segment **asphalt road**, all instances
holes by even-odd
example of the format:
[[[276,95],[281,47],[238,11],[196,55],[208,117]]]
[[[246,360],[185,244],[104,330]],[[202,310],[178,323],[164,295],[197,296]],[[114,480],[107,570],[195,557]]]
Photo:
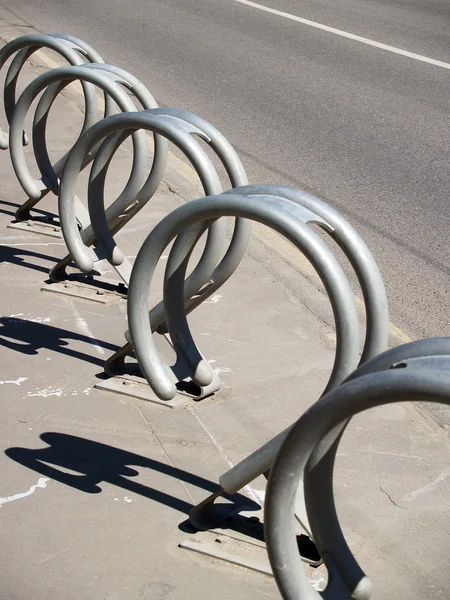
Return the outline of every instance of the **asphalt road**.
[[[450,4],[447,0],[309,0],[259,0],[258,7],[239,0],[32,0],[8,0],[4,6],[41,31],[74,33],[92,44],[109,61],[128,69],[146,83],[160,104],[193,110],[213,123],[226,135],[240,153],[252,182],[281,182],[311,191],[341,211],[364,237],[380,265],[388,290],[392,321],[412,337],[450,335],[450,252],[450,211],[448,201],[449,132]],[[375,41],[376,45],[368,44],[262,9],[266,7]],[[400,55],[395,48],[419,55],[415,57]]]

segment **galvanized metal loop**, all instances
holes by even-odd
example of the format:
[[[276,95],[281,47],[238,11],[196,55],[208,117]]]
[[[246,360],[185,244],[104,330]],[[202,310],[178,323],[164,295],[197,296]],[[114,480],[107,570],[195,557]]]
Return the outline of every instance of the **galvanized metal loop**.
[[[124,115],[113,115],[95,126],[74,146],[63,174],[60,193],[60,213],[64,236],[78,266],[83,270],[92,270],[95,259],[94,254],[85,246],[87,239],[74,227],[73,210],[69,206],[73,197],[76,175],[83,157],[98,140],[114,133],[121,132],[124,137],[132,131],[139,129],[156,132],[164,136],[184,152],[193,165],[199,176],[206,194],[216,194],[222,191],[220,180],[213,165],[205,152],[192,135],[200,136],[210,145],[233,178],[231,183],[246,182],[245,172],[236,154],[224,137],[214,128],[203,120],[183,111],[167,111],[163,108]],[[113,203],[105,212],[104,199],[104,186],[105,164],[101,163],[103,153],[99,151],[91,171],[89,194],[89,207],[93,234],[106,252],[101,256],[106,258],[114,265],[120,265],[124,257],[114,242],[114,220],[125,208]],[[217,222],[209,229],[205,248],[200,260],[186,282],[187,294],[195,294],[208,281],[220,258],[225,238],[225,222]],[[249,234],[249,223],[240,228],[238,238],[232,241],[235,265],[238,265],[245,249]],[[139,193],[134,202],[142,205],[142,201]],[[155,307],[159,313],[163,312],[163,307]]]
[[[61,173],[68,154],[63,157],[52,167],[48,156],[46,141],[46,126],[50,109],[57,96],[68,83],[63,81],[59,83],[55,83],[47,87],[38,103],[35,113],[33,128],[33,144],[37,164],[41,172],[54,172],[58,177]],[[112,80],[132,93],[144,109],[154,108],[158,106],[154,98],[145,86],[134,76],[121,68],[101,62],[84,64],[83,67],[109,72]],[[153,172],[149,177],[153,181],[158,170],[158,161],[164,160],[164,167],[166,162],[167,148],[166,140],[160,139],[155,141],[155,152],[153,168]],[[115,112],[115,101],[107,92],[103,91],[105,100],[104,117],[111,115]],[[98,147],[92,149],[86,158],[85,165],[95,157]],[[79,137],[94,123],[89,121],[88,126],[83,124]],[[82,80],[82,84],[91,85]],[[157,181],[156,189],[161,181]],[[127,190],[131,193],[135,193],[135,191]]]
[[[336,242],[345,253],[358,279],[362,292],[365,305],[366,317],[366,332],[364,345],[360,360],[360,364],[385,350],[387,344],[389,319],[387,297],[384,284],[378,266],[366,244],[357,232],[343,216],[326,203],[306,192],[285,186],[269,184],[250,185],[232,191],[244,195],[271,195],[289,199],[313,212],[319,219],[312,218],[311,222],[319,224]]]
[[[371,595],[371,585],[348,547],[340,527],[334,504],[332,481],[335,455],[344,429],[351,417],[365,410],[389,403],[408,401],[423,401],[450,404],[450,338],[438,338],[416,342],[395,348],[372,359],[360,367],[342,384],[325,395],[294,424],[279,451],[271,469],[265,503],[265,534],[269,557],[280,592],[285,600],[331,598],[335,600],[366,599]],[[312,588],[298,558],[298,551],[294,530],[295,496],[300,480],[304,479],[305,501],[312,533],[329,572],[328,585],[321,594]]]
[[[61,183],[59,198],[59,210],[64,238],[69,249],[80,269],[88,272],[93,269],[95,258],[90,248],[86,247],[83,239],[76,225],[75,207],[73,202],[77,177],[84,157],[95,144],[111,134],[127,130],[147,130],[164,136],[175,144],[188,156],[197,172],[207,193],[216,193],[221,191],[221,186],[219,178],[211,162],[199,144],[193,137],[162,117],[152,114],[152,110],[113,115],[96,124],[83,136],[79,139],[70,153],[64,171]],[[95,199],[92,195],[89,207],[92,223],[101,224],[101,219],[106,220],[103,196]],[[213,229],[213,233],[219,234],[220,242],[219,247],[223,244],[225,232],[224,224],[218,224]],[[213,257],[211,272],[217,262],[217,257]],[[104,226],[106,237],[108,227],[106,222]]]
[[[232,186],[245,185],[247,178],[244,168],[237,154],[223,135],[207,121],[183,110],[159,108],[152,111],[152,115],[159,117],[160,122],[181,129],[191,135],[198,135],[210,146],[226,169]],[[114,221],[119,211],[123,214],[123,209],[111,206],[104,212],[104,180],[106,171],[101,172],[96,163],[101,161],[99,155],[94,162],[91,172],[89,191],[89,203],[93,228],[95,236],[106,250],[105,257],[114,265],[122,263],[123,257],[117,247],[113,237]],[[201,259],[191,275],[185,282],[186,311],[189,311],[202,302],[205,296],[198,289],[207,281],[216,265],[219,245],[208,236],[207,246]],[[232,274],[239,264],[247,246],[251,232],[251,222],[238,219],[226,255],[220,266],[221,274],[217,281],[218,287]],[[153,190],[148,191],[145,185],[135,199],[135,207],[143,206]],[[161,322],[164,311],[163,303],[152,309],[152,319]],[[129,219],[137,210],[133,207],[128,213]],[[214,291],[208,287],[208,295]],[[93,210],[93,206],[98,206],[98,210]]]
[[[138,147],[134,147],[132,172],[127,185],[120,196],[120,202],[122,209],[136,199],[138,194],[145,194],[147,201],[159,187],[165,169],[167,158],[167,141],[160,136],[154,136],[154,149],[152,166],[146,181],[139,192],[140,173],[138,179],[134,176],[137,165],[144,165],[147,161],[147,148],[143,145],[144,139],[143,134],[133,136],[142,137],[142,142]],[[49,111],[52,103],[58,92],[57,86],[62,84],[54,83],[46,89],[36,110],[35,117],[35,126],[33,130],[33,141],[37,162],[41,172],[48,172],[54,170],[56,175],[60,174],[68,154],[58,161],[57,165],[51,167],[46,144],[45,129]],[[119,85],[127,88],[145,109],[157,107],[157,103],[146,87],[136,78],[121,68],[105,64],[90,64],[83,67],[107,72],[113,81]],[[108,160],[108,164],[122,141],[110,141],[109,156],[101,159]],[[85,157],[84,166],[96,156],[99,144]],[[105,108],[105,114],[112,114],[114,108]],[[106,98],[113,103],[113,98],[105,92]],[[139,151],[143,155],[137,155]]]
[[[0,50],[0,71],[8,59],[15,55],[6,75],[4,89],[4,104],[7,120],[10,125],[16,104],[16,92],[17,82],[22,68],[26,61],[33,53],[42,48],[48,48],[58,53],[71,65],[80,65],[84,64],[83,56],[86,60],[93,62],[103,62],[101,56],[90,46],[83,41],[73,36],[36,34],[22,36],[11,41]],[[84,127],[86,128],[98,119],[98,114],[95,88],[83,82],[83,87],[85,107]],[[0,149],[8,149],[9,145],[8,134],[0,129]],[[24,134],[24,144],[29,142]]]
[[[57,185],[57,176],[53,169],[42,173],[43,178],[39,181],[33,178],[28,168],[22,144],[21,134],[27,113],[34,99],[45,89],[49,86],[56,83],[61,87],[75,80],[79,80],[94,84],[109,94],[123,111],[134,111],[135,107],[129,96],[117,83],[109,72],[103,70],[90,68],[84,65],[78,66],[59,67],[41,75],[29,84],[20,97],[16,105],[11,123],[10,136],[10,150],[12,163],[17,176],[23,188],[30,198],[39,199],[44,190],[48,189],[48,180],[53,187]],[[45,128],[46,116],[50,107],[46,102],[39,104],[34,126],[38,126],[41,118]],[[145,139],[141,136],[136,136],[134,143],[141,146],[140,154],[145,153]],[[46,138],[40,129],[36,139],[38,144]],[[49,162],[47,154],[47,160],[41,157],[42,163],[48,167]],[[46,99],[51,100],[56,88]],[[42,150],[42,143],[38,148]]]
[[[189,364],[193,373],[193,380],[200,385],[207,385],[212,375],[212,368],[201,356],[190,334],[184,311],[183,285],[187,261],[205,222],[223,216],[239,217],[256,220],[282,233],[304,253],[318,271],[330,296],[336,321],[339,368],[337,372],[342,381],[358,363],[359,324],[351,290],[340,266],[329,249],[316,234],[309,229],[300,218],[294,219],[295,204],[287,200],[271,197],[245,198],[231,193],[195,200],[175,210],[158,224],[145,241],[136,259],[131,278],[128,299],[128,316],[131,338],[141,370],[156,394],[163,399],[173,398],[176,393],[176,389],[157,353],[153,342],[146,312],[147,294],[157,261],[167,245],[177,236],[176,244],[178,251],[176,260],[168,261],[165,279],[164,304],[169,332],[175,349]]]
[[[242,204],[246,205],[250,197],[254,201],[261,199],[274,203],[284,201],[286,213],[306,224],[317,223],[331,235],[345,252],[357,275],[364,293],[366,308],[366,338],[360,363],[386,348],[388,335],[388,315],[385,289],[377,266],[365,244],[349,224],[335,211],[319,200],[303,192],[276,185],[251,185],[225,192],[224,196],[230,195],[234,197],[240,195]],[[290,428],[288,427],[222,475],[219,480],[220,489],[192,510],[190,517],[195,526],[200,528],[207,527],[218,518],[214,516],[214,501],[222,493],[234,494],[260,475],[268,472],[277,453]],[[348,346],[337,345],[333,368],[324,393],[340,384],[358,364],[359,342],[354,336]],[[172,312],[177,320],[172,327],[173,332],[180,331],[178,354],[183,355],[192,355],[191,368],[195,363],[197,350],[189,333],[184,330],[184,316],[179,300],[177,307]],[[311,533],[305,509],[300,496],[298,496],[296,517],[306,532]],[[166,272],[165,303],[170,304],[176,297],[176,285],[170,284],[171,272]],[[336,323],[346,306],[332,301]],[[352,311],[356,311],[353,297],[350,301]],[[181,242],[182,233],[175,242],[174,247]],[[347,360],[351,351],[353,359]],[[167,320],[171,320],[166,308]],[[168,260],[167,269],[171,266]]]
[[[377,266],[369,250],[357,233],[340,214],[318,199],[306,193],[283,186],[273,185],[248,185],[225,192],[232,195],[242,195],[244,203],[249,196],[257,198],[261,196],[286,199],[295,203],[290,207],[296,219],[301,219],[304,223],[314,222],[319,224],[334,237],[348,257],[360,281],[366,303],[367,319],[365,343],[360,363],[386,348],[388,333],[388,316],[386,295],[383,282]],[[173,311],[178,321],[172,330],[180,332],[180,353],[189,354],[189,344],[194,343],[184,331],[187,326],[185,317],[186,305],[183,312],[179,303],[178,311]],[[324,393],[342,381],[342,373],[338,357],[344,358],[342,353],[336,351],[335,362]],[[167,282],[171,272],[171,256],[169,256],[165,278],[167,304],[175,297],[177,288]],[[174,245],[173,252],[181,242],[181,235]],[[212,291],[209,287],[205,292],[209,295],[218,287],[214,286]],[[211,278],[214,285],[216,271]],[[304,209],[303,213],[299,210],[301,205]],[[284,207],[289,211],[289,204]]]

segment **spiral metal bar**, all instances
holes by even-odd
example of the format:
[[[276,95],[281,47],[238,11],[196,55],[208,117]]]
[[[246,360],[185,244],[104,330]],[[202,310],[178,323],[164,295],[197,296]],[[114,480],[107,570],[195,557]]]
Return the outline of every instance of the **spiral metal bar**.
[[[13,55],[14,57],[10,65],[5,79],[4,92],[4,106],[7,119],[10,125],[16,104],[16,89],[21,70],[29,57],[39,49],[46,48],[54,51],[61,55],[71,65],[82,65],[87,61],[95,63],[103,63],[101,56],[87,43],[74,36],[59,34],[48,35],[44,34],[28,34],[15,39],[6,44],[0,51],[0,70]],[[83,126],[84,131],[98,119],[98,112],[95,89],[91,86],[83,82],[83,87],[85,107],[85,116]],[[9,145],[8,134],[0,129],[0,149],[8,149]],[[27,144],[28,140],[24,134],[23,142]]]
[[[237,216],[258,221],[283,234],[305,254],[319,274],[330,297],[336,324],[337,346],[334,366],[326,390],[336,386],[356,368],[359,358],[359,326],[355,303],[347,280],[339,264],[326,244],[307,225],[312,222],[317,223],[331,231],[336,230],[336,239],[345,232],[350,234],[350,228],[345,229],[345,221],[332,214],[333,226],[321,216],[299,202],[299,192],[270,188],[271,195],[263,195],[264,186],[258,187],[249,186],[242,189],[232,190],[219,196],[196,200],[176,210],[157,225],[144,243],[136,259],[130,283],[128,303],[128,316],[131,339],[140,368],[155,393],[163,400],[171,400],[176,394],[177,366],[187,365],[193,381],[200,386],[207,386],[213,380],[214,371],[197,348],[187,325],[183,287],[187,264],[194,246],[209,220],[223,216]],[[222,476],[219,489],[191,512],[190,520],[199,528],[208,528],[215,520],[213,501],[224,492],[234,493],[258,476],[268,471],[279,447],[286,435],[286,430]],[[152,329],[146,317],[148,291],[157,262],[167,245],[176,238],[168,260],[165,275],[163,300],[168,329],[177,357],[175,365],[171,368],[160,360],[152,338]],[[387,341],[387,315],[384,290],[381,282],[380,306],[371,312],[371,320],[378,314],[382,321],[379,331],[374,326],[375,342],[368,337],[369,352],[375,352],[377,345]],[[358,255],[358,238],[352,229],[352,235],[347,236],[346,249],[358,269],[361,280],[369,290],[370,285],[360,264],[364,262],[366,247]],[[298,518],[308,532],[309,528],[300,502]],[[253,191],[255,195],[246,195],[244,191]],[[379,274],[372,259],[374,267],[374,274]]]
[[[280,186],[261,186],[238,187],[217,197],[198,200],[176,210],[159,224],[146,240],[136,260],[133,271],[128,303],[130,335],[139,365],[150,386],[160,399],[171,400],[177,391],[173,374],[179,364],[187,365],[193,380],[199,386],[209,385],[213,376],[213,370],[197,348],[187,325],[186,297],[182,295],[184,276],[191,252],[204,227],[203,217],[237,216],[258,220],[273,228],[276,221],[276,212],[290,216],[293,222],[301,225],[307,238],[297,238],[294,243],[309,256],[322,279],[331,301],[336,323],[337,345],[334,365],[325,392],[340,384],[361,362],[384,349],[387,344],[388,322],[387,303],[383,283],[376,264],[366,246],[351,226],[335,211],[319,200],[305,193]],[[177,237],[166,265],[163,305],[172,342],[177,355],[177,361],[171,372],[159,359],[151,337],[153,329],[145,319],[147,293],[156,263],[154,258],[164,251],[159,235],[166,245]],[[197,527],[210,522],[213,501],[222,493],[235,493],[258,476],[268,471],[281,444],[288,432],[289,427],[220,477],[220,489],[192,511],[191,519]],[[360,281],[366,303],[367,326],[363,353],[359,360],[359,327],[354,300],[344,274],[329,248],[307,227],[307,223],[317,223],[329,233],[346,253]],[[342,295],[334,289],[337,278]],[[211,280],[220,272],[220,264]],[[309,530],[304,518],[301,523]],[[310,255],[314,247],[316,254]]]
[[[313,600],[321,598],[337,600],[352,599],[365,600],[370,597],[372,589],[370,581],[359,566],[345,541],[336,512],[333,491],[333,472],[335,458],[341,436],[351,417],[361,412],[380,405],[406,401],[435,402],[450,404],[450,338],[436,338],[415,342],[397,347],[377,356],[360,367],[339,386],[325,395],[316,403],[294,424],[279,451],[271,469],[265,503],[265,530],[268,553],[275,577],[281,593],[286,600]],[[311,587],[298,558],[294,529],[295,498],[298,486],[303,479],[306,507],[313,536],[329,572],[327,589],[319,593]]]
[[[117,69],[104,65],[83,65],[79,66],[62,67],[46,72],[35,79],[24,91],[16,105],[11,122],[10,139],[10,149],[12,164],[21,185],[30,198],[29,204],[36,204],[50,188],[57,194],[59,187],[58,176],[48,157],[45,133],[49,111],[56,96],[63,88],[73,81],[78,80],[95,85],[101,89],[124,111],[133,111],[136,107],[122,86],[131,87],[133,92],[139,100],[147,105],[154,106],[155,101],[143,85],[124,71],[117,73]],[[33,140],[35,147],[36,159],[42,175],[41,180],[34,180],[28,167],[21,139],[21,133],[26,116],[33,101],[43,90],[46,90],[38,104],[33,123]],[[133,139],[134,157],[133,168],[124,193],[130,198],[138,191],[145,177],[146,140],[145,135],[137,133]],[[77,215],[78,221],[85,229],[89,224],[89,218],[83,206],[79,201]],[[164,149],[157,173],[152,171],[151,176],[158,178],[165,165]],[[65,164],[67,155],[58,162],[59,169]],[[83,166],[94,157],[95,150],[85,160]],[[157,155],[154,160],[159,161]]]
[[[144,130],[154,132],[175,144],[186,154],[196,170],[207,194],[221,193],[222,189],[219,177],[214,166],[199,143],[194,139],[193,135],[200,137],[211,146],[230,174],[231,184],[247,182],[242,164],[233,149],[221,134],[204,120],[183,111],[157,109],[147,111],[114,115],[93,126],[75,145],[67,162],[62,179],[59,200],[59,206],[64,238],[79,268],[86,272],[92,271],[97,260],[105,258],[115,267],[123,265],[125,258],[114,240],[113,233],[118,230],[115,220],[129,207],[118,200],[105,211],[104,196],[105,173],[110,157],[100,150],[91,172],[89,195],[89,209],[92,226],[92,237],[98,240],[95,250],[87,246],[92,242],[81,235],[76,225],[73,201],[77,178],[83,163],[83,159],[100,140],[115,135],[121,135],[123,139],[133,131]],[[187,284],[191,294],[196,293],[207,282],[219,259],[225,239],[225,222],[218,222],[210,229],[204,253]],[[240,226],[238,240],[233,242],[233,253],[237,247],[238,256],[237,265],[242,257],[250,233],[248,225]],[[143,202],[139,194],[134,200],[131,209],[131,217]]]

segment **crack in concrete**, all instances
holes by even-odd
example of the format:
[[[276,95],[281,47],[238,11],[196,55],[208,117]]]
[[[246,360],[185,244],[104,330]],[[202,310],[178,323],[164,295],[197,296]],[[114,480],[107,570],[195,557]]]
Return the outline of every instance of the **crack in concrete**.
[[[380,484],[379,488],[381,492],[382,491],[388,498],[393,505],[400,508],[402,507],[396,503],[392,498],[389,493],[384,490]]]

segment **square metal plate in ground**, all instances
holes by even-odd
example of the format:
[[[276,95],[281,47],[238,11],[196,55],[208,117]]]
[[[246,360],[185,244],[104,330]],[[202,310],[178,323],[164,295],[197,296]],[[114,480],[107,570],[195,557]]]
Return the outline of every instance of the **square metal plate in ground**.
[[[142,377],[131,375],[120,375],[96,383],[94,387],[101,390],[108,391],[150,402],[169,408],[175,408],[191,402],[191,398],[182,394],[177,394],[171,401],[164,401],[157,397],[148,384]]]
[[[102,286],[96,285],[96,282],[87,280],[86,281],[68,280],[69,281],[51,282],[46,284],[40,289],[42,291],[64,295],[103,304],[110,304],[126,298],[126,293],[121,293],[113,289],[119,287],[115,284],[104,285],[102,281]]]
[[[24,231],[38,235],[62,239],[62,235],[61,230],[59,224],[49,222],[32,220],[12,222],[6,226],[9,228]]]
[[[179,544],[180,548],[193,551],[268,575],[273,576],[268,559],[264,535],[263,516],[263,509],[257,510],[248,510],[243,506],[237,506],[222,504],[217,508],[222,509],[223,521],[223,526],[197,532],[190,539],[184,540]],[[299,550],[299,558],[312,573],[322,564],[322,560],[313,541],[297,525],[297,542]]]
[[[233,533],[229,534],[222,531],[215,530],[207,532],[198,532],[189,538],[179,543],[178,547],[185,550],[189,550],[216,559],[273,577],[273,574],[267,554],[266,545],[262,542]],[[321,561],[312,563],[301,556],[298,556],[303,562],[309,578],[313,578],[316,569],[322,565]]]
[[[221,533],[205,532],[195,534],[195,538],[188,539],[179,543],[179,548],[192,551],[220,560],[258,572],[273,577],[272,570],[264,547],[248,541],[244,541]]]

